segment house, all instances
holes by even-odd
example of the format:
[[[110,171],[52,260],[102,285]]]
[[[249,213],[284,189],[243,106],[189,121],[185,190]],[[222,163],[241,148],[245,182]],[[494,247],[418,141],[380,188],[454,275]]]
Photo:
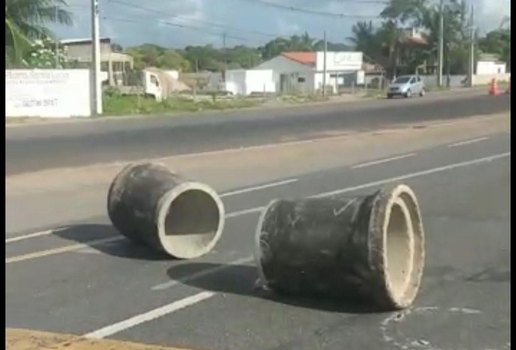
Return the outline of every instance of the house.
[[[122,85],[124,73],[133,69],[133,58],[129,55],[112,51],[111,38],[100,38],[101,69],[104,77],[102,81],[107,80],[110,85]],[[60,42],[63,48],[63,50],[69,64],[75,67],[81,67],[88,68],[91,66],[92,58],[92,43],[91,39],[67,39]]]
[[[477,62],[476,67],[476,74],[479,75],[506,74],[506,63],[500,61],[498,55],[492,54],[481,54]]]
[[[275,87],[275,91],[282,92],[295,91],[305,93],[314,93],[322,90],[324,79],[324,69],[326,68],[326,84],[329,89],[336,93],[338,86],[350,84],[356,81],[359,72],[361,72],[362,66],[363,56],[361,52],[326,52],[326,67],[324,63],[324,52],[284,52],[284,53],[253,68],[255,70],[272,70]]]

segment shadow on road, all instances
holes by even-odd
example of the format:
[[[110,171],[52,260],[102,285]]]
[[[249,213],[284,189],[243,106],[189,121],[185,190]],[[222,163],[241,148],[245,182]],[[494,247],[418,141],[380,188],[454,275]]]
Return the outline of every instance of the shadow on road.
[[[113,226],[104,224],[82,224],[78,225],[71,225],[55,231],[54,235],[64,239],[78,243],[111,256],[140,260],[148,260],[152,261],[161,260],[172,260],[172,258],[164,253],[157,252],[147,246],[133,242],[121,236]],[[120,238],[120,240],[116,240],[104,242],[98,240],[108,240],[111,238]]]
[[[381,311],[362,302],[351,300],[326,300],[281,296],[276,294],[271,291],[266,291],[256,286],[256,282],[258,278],[257,272],[255,266],[243,265],[228,265],[209,263],[184,263],[172,267],[168,269],[167,273],[170,278],[186,285],[218,293],[225,293],[258,298],[278,303],[299,307],[332,312],[359,314],[381,312]],[[196,277],[191,275],[195,274],[203,274]]]

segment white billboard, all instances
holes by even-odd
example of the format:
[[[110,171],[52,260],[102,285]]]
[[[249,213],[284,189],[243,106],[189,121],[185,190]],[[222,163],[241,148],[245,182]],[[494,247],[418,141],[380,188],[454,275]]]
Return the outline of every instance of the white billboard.
[[[327,52],[326,57],[326,67],[327,71],[357,71],[362,69],[363,57],[362,52],[354,52],[351,51],[347,52]],[[324,68],[324,52],[317,52],[317,71],[322,71]]]
[[[61,117],[86,117],[91,116],[90,89],[90,74],[88,69],[74,69],[72,70],[6,70],[5,96],[6,108],[6,117],[42,117],[46,118]]]

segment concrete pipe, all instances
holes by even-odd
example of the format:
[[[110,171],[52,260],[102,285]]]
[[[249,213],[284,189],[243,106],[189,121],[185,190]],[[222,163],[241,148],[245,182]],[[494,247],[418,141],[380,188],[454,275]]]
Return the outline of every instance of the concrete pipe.
[[[255,258],[261,282],[268,288],[281,294],[346,299],[360,299],[374,303],[376,307],[387,310],[406,308],[413,303],[420,286],[424,264],[424,233],[420,211],[415,194],[405,184],[382,189],[370,195],[347,198],[323,198],[292,200],[275,200],[268,205],[260,217],[255,238]]]
[[[206,185],[200,183],[187,181],[176,174],[171,173],[164,166],[148,163],[127,165],[115,178],[109,188],[108,199],[108,212],[110,220],[118,231],[133,241],[137,241],[164,252],[178,259],[189,259],[198,257],[207,253],[215,246],[221,235],[224,223],[224,207],[216,192]]]

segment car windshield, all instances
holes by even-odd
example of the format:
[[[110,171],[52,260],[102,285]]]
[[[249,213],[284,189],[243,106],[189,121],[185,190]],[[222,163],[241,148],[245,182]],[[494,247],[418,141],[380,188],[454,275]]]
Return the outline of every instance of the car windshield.
[[[410,78],[411,77],[401,77],[397,78],[394,82],[396,84],[403,84],[409,82]]]

